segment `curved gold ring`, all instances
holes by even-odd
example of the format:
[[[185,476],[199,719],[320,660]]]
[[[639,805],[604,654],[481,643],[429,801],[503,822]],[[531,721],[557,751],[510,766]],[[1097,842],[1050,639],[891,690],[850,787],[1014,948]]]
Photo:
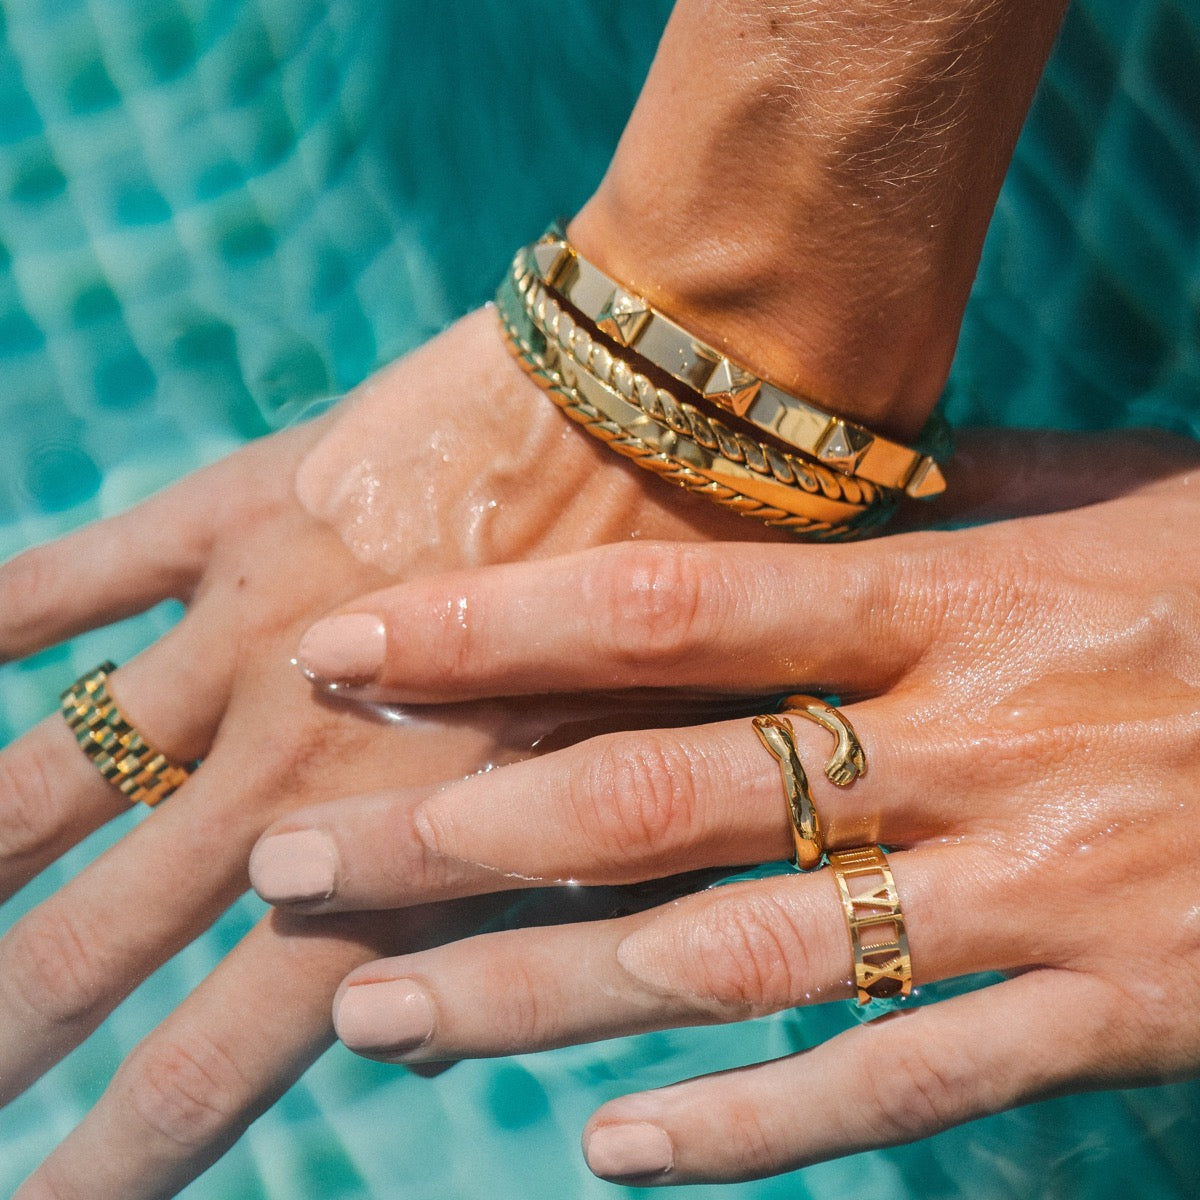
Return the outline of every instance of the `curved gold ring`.
[[[151,746],[120,711],[107,689],[106,679],[117,668],[112,662],[105,662],[76,680],[61,696],[61,712],[82,750],[109,783],[116,787],[132,804],[143,803],[152,807],[179,789],[199,763],[177,764]]]
[[[829,860],[849,931],[854,965],[854,979],[859,1003],[910,996],[912,988],[912,966],[904,920],[894,879],[884,851],[877,844],[829,854]]]
[[[835,737],[835,748],[824,769],[831,782],[840,787],[848,787],[858,778],[865,775],[867,767],[865,752],[856,732],[843,712],[824,701],[810,695],[794,694],[785,698],[782,707],[783,712],[800,716],[817,724],[829,731]]]
[[[847,787],[867,772],[865,751],[849,719],[836,708],[816,697],[800,694],[786,696],[781,713],[754,717],[752,722],[759,739],[779,764],[792,827],[795,852],[792,864],[800,871],[811,871],[820,865],[824,857],[824,839],[818,814],[807,775],[797,753],[792,726],[787,718],[794,715],[812,721],[829,731],[835,738],[834,749],[824,768],[826,776],[839,787]]]
[[[752,724],[761,742],[779,764],[792,828],[794,847],[793,865],[800,871],[811,871],[820,865],[824,855],[824,841],[819,817],[815,806],[806,772],[798,757],[791,724],[784,716],[769,714],[753,717]]]

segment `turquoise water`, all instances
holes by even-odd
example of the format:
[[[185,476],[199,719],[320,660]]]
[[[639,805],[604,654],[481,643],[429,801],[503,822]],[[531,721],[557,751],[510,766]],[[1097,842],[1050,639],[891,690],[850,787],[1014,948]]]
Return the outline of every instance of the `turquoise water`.
[[[0,25],[0,555],[109,513],[343,389],[487,296],[516,245],[581,202],[598,178],[633,99],[669,5],[659,1],[381,3],[301,0],[2,0]],[[1091,0],[1074,8],[998,208],[948,396],[952,418],[1081,427],[1150,423],[1199,432],[1200,142],[1195,84],[1200,38],[1194,6],[1162,0]],[[463,1064],[431,1082],[332,1051],[187,1196],[194,1200],[334,1198],[540,1200],[638,1195],[591,1179],[580,1163],[577,1134],[592,1106],[613,1094],[808,1046],[855,1019],[837,1004],[726,1029],[671,1033],[489,1064]],[[664,1194],[838,1200],[874,1195],[1012,1200],[1195,1195],[1200,1155],[1200,1087],[1191,1085],[1057,1101],[994,1118],[905,1149],[858,1156],[778,1180],[715,1190],[665,1189]],[[0,1117],[0,1194],[7,1195],[97,1096],[123,1054],[201,978],[262,910],[248,900],[134,994],[89,1042]],[[165,609],[0,671],[0,743],[49,712],[63,683],[104,657],[124,659],[167,627],[175,614]],[[5,908],[6,924],[122,832],[118,821]],[[550,29],[559,44],[551,68],[529,68],[529,30]]]

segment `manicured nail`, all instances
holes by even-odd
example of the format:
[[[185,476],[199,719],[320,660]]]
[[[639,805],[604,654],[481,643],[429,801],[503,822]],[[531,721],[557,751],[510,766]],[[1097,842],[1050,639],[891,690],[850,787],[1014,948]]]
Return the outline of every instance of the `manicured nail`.
[[[385,662],[387,641],[385,626],[378,616],[366,612],[334,616],[318,621],[303,635],[297,655],[297,663],[309,678],[322,682],[355,685],[370,683],[380,676]]]
[[[352,1050],[371,1053],[403,1054],[417,1049],[433,1035],[434,1011],[428,993],[409,980],[389,981],[351,985],[342,994],[334,1014],[335,1029],[341,1041]]]
[[[261,840],[252,851],[249,867],[251,883],[262,899],[273,904],[329,899],[335,891],[338,861],[335,843],[325,834],[314,829],[296,832],[272,835]]]
[[[586,1139],[584,1150],[589,1169],[601,1178],[616,1179],[664,1174],[674,1166],[674,1150],[668,1134],[660,1127],[644,1121],[599,1126]]]

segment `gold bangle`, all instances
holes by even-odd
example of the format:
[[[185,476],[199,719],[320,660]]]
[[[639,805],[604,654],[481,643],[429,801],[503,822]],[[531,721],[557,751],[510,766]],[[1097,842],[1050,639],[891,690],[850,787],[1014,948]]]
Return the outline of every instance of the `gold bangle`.
[[[658,387],[621,357],[610,352],[575,321],[529,267],[529,255],[522,250],[514,261],[511,278],[531,325],[576,368],[616,392],[663,427],[699,445],[720,458],[746,467],[753,473],[830,500],[841,501],[860,508],[883,502],[894,503],[889,495],[868,481],[853,479],[732,430],[721,421],[676,398],[669,390]]]
[[[611,339],[694,391],[698,395],[841,473],[901,491],[914,498],[931,498],[946,489],[942,470],[933,456],[883,437],[858,424],[830,414],[810,401],[780,389],[693,335],[581,257],[567,239],[561,225],[555,224],[531,249],[531,260],[541,280]]]
[[[829,854],[829,862],[837,887],[850,935],[858,1001],[863,1005],[874,999],[891,999],[910,996],[912,988],[912,967],[904,920],[894,879],[883,850],[873,845]]]
[[[120,791],[132,804],[143,803],[152,807],[169,796],[185,782],[199,763],[177,764],[148,744],[141,734],[123,715],[107,690],[106,677],[117,669],[112,662],[105,662],[70,685],[61,695],[61,711],[79,746],[107,781]]]
[[[505,338],[526,372],[573,421],[639,466],[734,511],[810,539],[829,540],[858,537],[885,522],[895,506],[889,494],[876,490],[872,504],[852,503],[802,491],[795,483],[784,484],[772,473],[758,474],[744,464],[729,460],[657,421],[599,377],[577,369],[575,360],[567,361],[558,339],[561,329],[549,337],[528,313],[511,274],[502,283],[495,300]],[[567,339],[575,348],[577,339]]]

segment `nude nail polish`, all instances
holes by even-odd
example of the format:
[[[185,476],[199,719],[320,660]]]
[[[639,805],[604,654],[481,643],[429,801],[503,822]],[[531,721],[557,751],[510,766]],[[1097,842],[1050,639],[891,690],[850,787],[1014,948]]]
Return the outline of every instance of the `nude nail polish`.
[[[262,899],[273,904],[291,903],[329,899],[335,891],[338,861],[336,847],[327,835],[317,830],[302,830],[295,832],[272,835],[261,840],[252,850],[249,866],[251,883]]]
[[[434,1009],[428,994],[412,981],[402,979],[351,985],[341,995],[334,1013],[334,1025],[339,1038],[349,1049],[370,1053],[389,1053],[399,1055],[415,1050],[432,1037],[434,1026]]]
[[[325,618],[311,626],[302,638],[297,655],[297,663],[309,678],[321,682],[348,685],[360,685],[372,682],[380,676],[385,662],[387,643],[384,623],[377,615],[366,613],[352,613]]]
[[[664,1174],[674,1166],[674,1150],[669,1136],[664,1129],[648,1122],[626,1122],[612,1125],[603,1125],[593,1130],[587,1138],[584,1149],[589,1168],[595,1174],[604,1179],[623,1179]]]

